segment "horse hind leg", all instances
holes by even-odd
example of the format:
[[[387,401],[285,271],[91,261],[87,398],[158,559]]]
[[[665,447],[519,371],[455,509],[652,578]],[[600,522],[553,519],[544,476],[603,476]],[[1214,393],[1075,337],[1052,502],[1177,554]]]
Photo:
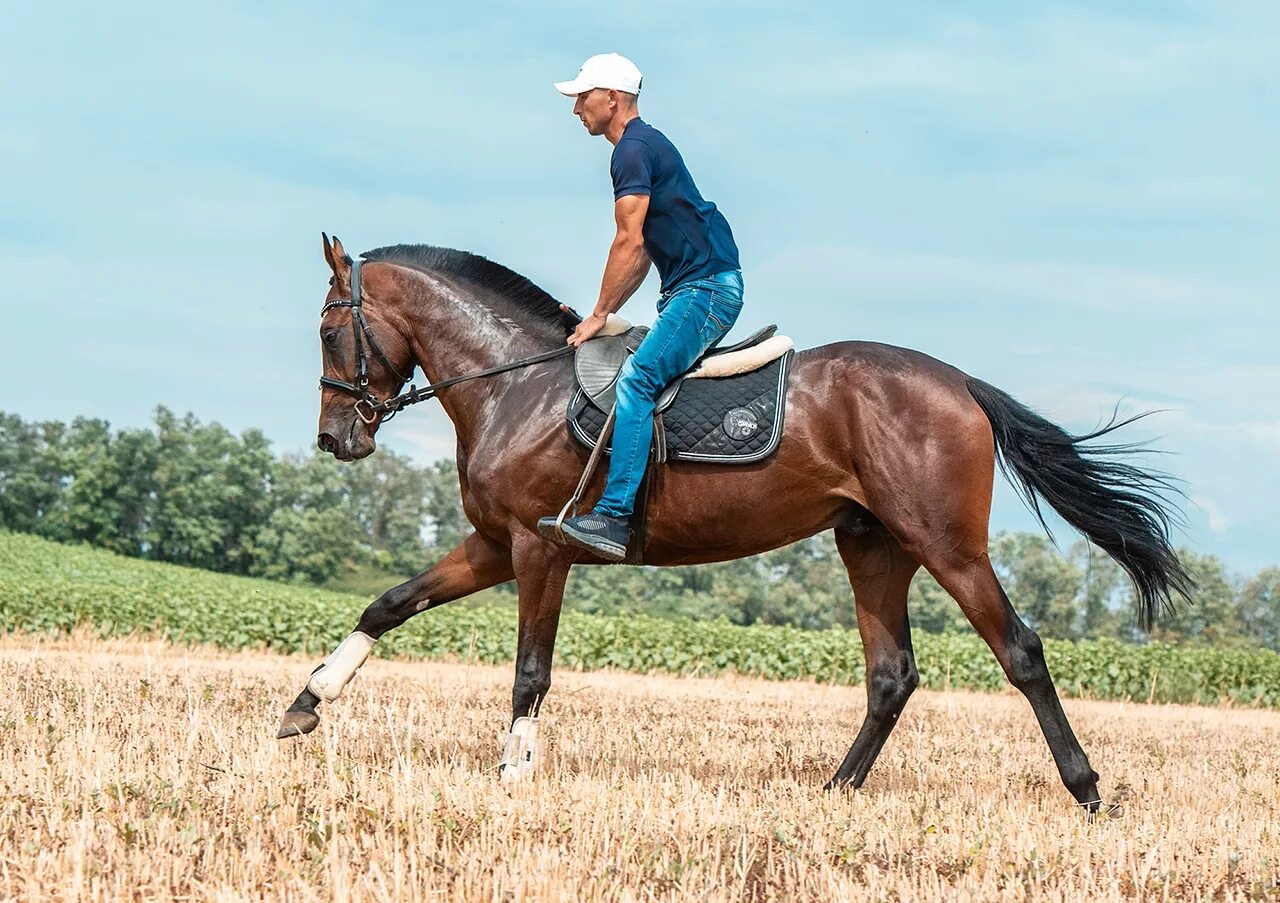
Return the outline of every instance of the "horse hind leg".
[[[885,529],[877,528],[866,535],[836,531],[837,548],[847,569],[856,604],[859,631],[863,642],[866,667],[867,711],[862,725],[848,753],[835,774],[826,785],[826,789],[844,786],[861,787],[918,682],[918,676],[911,643],[907,604],[907,597],[912,578],[919,566]]]
[[[980,555],[963,562],[932,562],[926,559],[924,563],[942,586],[958,603],[973,626],[992,650],[1009,680],[1029,701],[1047,742],[1063,783],[1079,804],[1091,814],[1096,812],[1101,802],[1097,786],[1098,776],[1091,766],[1067,719],[1045,661],[1040,637],[1020,619],[1000,584],[987,554],[984,550]]]

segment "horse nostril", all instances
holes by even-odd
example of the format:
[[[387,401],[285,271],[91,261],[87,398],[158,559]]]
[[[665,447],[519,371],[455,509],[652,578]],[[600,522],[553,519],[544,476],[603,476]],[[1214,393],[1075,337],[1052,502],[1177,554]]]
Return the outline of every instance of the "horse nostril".
[[[337,438],[326,432],[322,432],[318,434],[317,445],[320,450],[332,454],[336,454],[339,446]]]

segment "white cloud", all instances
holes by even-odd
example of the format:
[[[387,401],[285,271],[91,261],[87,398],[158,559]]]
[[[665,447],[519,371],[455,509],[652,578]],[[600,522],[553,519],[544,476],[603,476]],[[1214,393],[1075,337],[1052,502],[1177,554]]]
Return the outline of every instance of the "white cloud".
[[[1190,497],[1190,501],[1199,508],[1207,515],[1209,528],[1214,534],[1222,535],[1233,525],[1233,521],[1225,515],[1221,507],[1211,499],[1199,493],[1193,493]]]

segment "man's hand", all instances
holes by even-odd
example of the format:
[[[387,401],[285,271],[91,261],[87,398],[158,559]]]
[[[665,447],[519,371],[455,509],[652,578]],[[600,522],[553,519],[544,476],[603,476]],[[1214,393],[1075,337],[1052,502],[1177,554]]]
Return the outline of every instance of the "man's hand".
[[[579,322],[573,334],[568,337],[567,343],[575,347],[580,347],[583,343],[597,334],[604,328],[607,317],[593,313]]]

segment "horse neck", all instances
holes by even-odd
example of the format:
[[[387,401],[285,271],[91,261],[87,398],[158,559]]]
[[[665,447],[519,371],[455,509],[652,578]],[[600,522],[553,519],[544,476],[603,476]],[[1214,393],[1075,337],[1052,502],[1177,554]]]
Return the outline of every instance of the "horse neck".
[[[565,343],[565,334],[493,292],[447,276],[399,268],[405,276],[406,330],[416,360],[430,383],[490,368],[553,349]],[[520,377],[518,372],[464,382],[441,391],[438,397],[464,443],[487,418],[500,397],[502,381]]]

